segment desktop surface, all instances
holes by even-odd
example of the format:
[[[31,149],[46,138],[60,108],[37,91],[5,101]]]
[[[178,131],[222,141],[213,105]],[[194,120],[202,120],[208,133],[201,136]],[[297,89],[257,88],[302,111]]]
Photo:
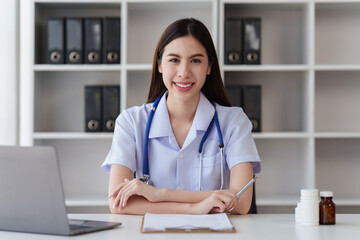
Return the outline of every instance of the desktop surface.
[[[125,239],[140,240],[152,239],[150,240],[167,239],[201,239],[207,240],[216,239],[229,239],[233,240],[244,239],[248,240],[255,239],[279,240],[284,239],[314,240],[321,239],[331,240],[334,239],[356,239],[360,234],[360,214],[336,214],[336,225],[303,226],[294,222],[294,214],[271,214],[235,215],[229,215],[229,219],[236,229],[236,233],[141,233],[140,228],[143,216],[106,214],[69,214],[69,218],[106,221],[122,222],[124,224],[118,228],[72,237],[67,237],[37,234],[0,231],[0,239],[23,240],[21,239],[32,240],[73,239],[93,240],[97,239],[118,240]]]

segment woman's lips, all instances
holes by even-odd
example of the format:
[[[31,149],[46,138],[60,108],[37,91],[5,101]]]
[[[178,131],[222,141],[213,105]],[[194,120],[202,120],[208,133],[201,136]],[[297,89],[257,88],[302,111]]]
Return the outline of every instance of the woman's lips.
[[[173,82],[174,85],[177,90],[185,92],[185,91],[189,91],[195,83],[191,82]]]

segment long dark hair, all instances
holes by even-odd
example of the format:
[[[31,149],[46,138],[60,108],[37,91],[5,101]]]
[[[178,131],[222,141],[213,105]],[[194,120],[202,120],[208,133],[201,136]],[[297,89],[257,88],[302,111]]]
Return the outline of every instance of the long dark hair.
[[[192,36],[200,42],[206,50],[208,57],[208,61],[211,66],[211,71],[206,80],[201,90],[206,97],[211,102],[215,102],[224,106],[232,106],[226,95],[220,72],[220,70],[216,52],[210,33],[203,23],[193,18],[184,18],[186,19],[181,19],[174,22],[167,27],[163,33],[157,45],[153,59],[152,74],[147,103],[153,102],[167,90],[163,82],[162,75],[158,70],[158,66],[161,61],[164,49],[171,41],[180,37],[187,36]]]

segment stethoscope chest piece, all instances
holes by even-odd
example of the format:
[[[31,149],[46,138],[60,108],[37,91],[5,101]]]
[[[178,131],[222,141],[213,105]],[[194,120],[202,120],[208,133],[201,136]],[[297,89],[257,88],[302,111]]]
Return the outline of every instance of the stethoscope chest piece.
[[[139,179],[141,181],[149,185],[153,186],[153,182],[150,180],[150,176],[148,175],[143,175],[143,177]]]

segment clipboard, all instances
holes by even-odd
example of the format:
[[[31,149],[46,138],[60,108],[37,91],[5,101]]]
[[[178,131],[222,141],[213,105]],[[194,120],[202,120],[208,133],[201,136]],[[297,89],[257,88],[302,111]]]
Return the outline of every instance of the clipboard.
[[[145,214],[142,219],[142,221],[140,231],[142,233],[236,233],[236,229],[232,226],[232,229],[230,230],[216,230],[209,228],[185,228],[187,229],[179,228],[165,228],[165,230],[163,231],[144,231],[143,229],[145,217]]]

